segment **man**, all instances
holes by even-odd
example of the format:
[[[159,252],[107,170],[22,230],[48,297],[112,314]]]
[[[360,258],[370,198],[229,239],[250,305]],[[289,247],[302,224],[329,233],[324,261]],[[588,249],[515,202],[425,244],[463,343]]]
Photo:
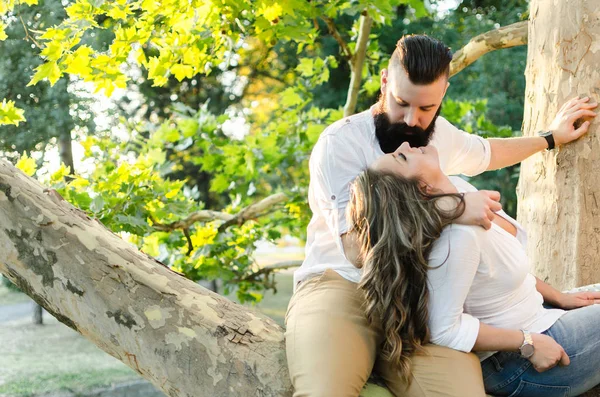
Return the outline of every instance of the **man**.
[[[305,262],[294,274],[295,291],[286,316],[286,340],[289,370],[296,396],[325,397],[357,397],[375,366],[395,396],[485,396],[479,362],[475,356],[431,345],[425,347],[429,355],[412,357],[412,381],[408,384],[402,384],[393,367],[377,356],[377,349],[381,342],[378,324],[370,324],[364,316],[362,293],[357,287],[361,273],[353,263],[356,259],[352,236],[347,235],[345,208],[349,198],[349,184],[364,168],[374,165],[383,154],[393,152],[404,142],[416,147],[432,144],[438,149],[441,167],[445,173],[473,175],[518,163],[534,153],[570,142],[588,131],[589,121],[575,129],[574,122],[581,117],[594,117],[593,107],[587,98],[577,98],[566,103],[543,136],[506,139],[486,139],[460,131],[439,115],[442,101],[448,87],[449,67],[452,57],[448,48],[440,42],[425,36],[406,36],[400,39],[390,60],[388,69],[381,72],[381,96],[379,102],[369,110],[338,121],[323,132],[313,150],[310,161],[309,203],[314,214],[308,228]],[[465,196],[467,210],[459,222],[491,227],[492,211],[499,211],[499,195],[494,192],[485,192],[478,195]]]

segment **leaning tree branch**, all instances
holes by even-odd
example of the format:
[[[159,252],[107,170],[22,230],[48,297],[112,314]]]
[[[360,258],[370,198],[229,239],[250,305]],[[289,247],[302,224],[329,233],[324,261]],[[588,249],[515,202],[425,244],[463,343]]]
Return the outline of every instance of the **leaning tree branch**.
[[[338,43],[346,59],[352,62],[353,55],[351,50],[348,45],[339,33],[336,27],[333,19],[329,17],[323,16],[322,18],[326,23],[328,27],[330,33],[335,39]]]
[[[509,48],[517,46],[526,45],[528,40],[528,21],[523,21],[484,33],[473,38],[462,48],[456,52],[450,66],[450,76],[457,74],[465,68],[473,63],[479,58],[485,54],[495,50]]]
[[[273,207],[289,199],[284,193],[277,193],[249,206],[242,209],[236,214],[232,214],[210,210],[204,210],[198,211],[186,218],[178,221],[167,224],[163,224],[153,221],[153,227],[159,231],[173,231],[179,229],[183,230],[188,229],[194,224],[198,222],[207,222],[215,220],[221,220],[225,222],[219,228],[220,233],[231,225],[241,225],[247,221],[265,214],[269,210]]]
[[[358,96],[361,86],[363,65],[366,57],[366,51],[373,20],[368,14],[360,16],[359,32],[357,40],[356,50],[350,64],[351,68],[351,80],[346,103],[344,107],[344,117],[350,116],[355,112]]]
[[[167,269],[62,199],[46,193],[41,185],[6,161],[0,159],[0,273],[8,278],[61,322],[76,330],[107,353],[122,361],[160,389],[169,397],[203,396],[230,396],[292,397],[293,392],[287,367],[283,329],[264,315],[230,301]],[[383,389],[371,384],[360,396],[382,396]]]
[[[211,292],[161,266],[91,218],[81,216],[79,211],[64,200],[55,200],[41,185],[6,161],[0,159],[0,274],[6,276],[61,322],[79,332],[106,352],[128,365],[171,397],[199,396],[258,395],[269,397],[291,397],[292,389],[286,366],[283,330],[272,320]]]
[[[200,222],[207,222],[215,220],[219,220],[228,221],[235,217],[235,215],[217,211],[209,210],[202,210],[194,213],[188,217],[182,220],[167,224],[155,223],[152,225],[156,230],[161,231],[173,231],[179,229],[187,229],[195,223]]]
[[[226,221],[219,227],[218,231],[221,232],[225,230],[232,225],[241,225],[247,221],[267,214],[271,212],[272,208],[279,204],[288,200],[288,197],[283,193],[278,193],[268,197],[241,210],[232,218]]]
[[[241,278],[235,282],[250,281],[255,281],[259,277],[263,275],[267,276],[272,273],[278,271],[301,266],[303,261],[301,260],[293,260],[287,261],[277,263],[270,265],[265,266],[261,268],[257,271]]]

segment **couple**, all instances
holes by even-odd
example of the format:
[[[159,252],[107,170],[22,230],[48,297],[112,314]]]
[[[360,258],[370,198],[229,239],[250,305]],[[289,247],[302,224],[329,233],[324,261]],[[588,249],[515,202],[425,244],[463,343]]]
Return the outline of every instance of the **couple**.
[[[323,132],[311,155],[309,201],[313,214],[308,230],[305,262],[295,274],[295,290],[286,315],[286,339],[289,370],[296,396],[358,396],[373,369],[381,375],[395,396],[483,396],[487,393],[508,396],[568,396],[580,394],[600,382],[600,334],[600,306],[591,305],[600,297],[588,293],[562,294],[529,274],[524,247],[526,236],[518,224],[499,209],[497,193],[476,191],[461,179],[448,179],[445,174],[474,174],[514,164],[539,151],[570,142],[587,132],[589,122],[574,129],[573,122],[583,116],[594,116],[587,98],[573,99],[562,107],[550,128],[551,132],[538,137],[486,140],[460,131],[438,115],[447,86],[451,53],[442,43],[425,36],[403,36],[381,77],[382,97],[370,110],[336,122]],[[557,308],[545,308],[543,302]]]

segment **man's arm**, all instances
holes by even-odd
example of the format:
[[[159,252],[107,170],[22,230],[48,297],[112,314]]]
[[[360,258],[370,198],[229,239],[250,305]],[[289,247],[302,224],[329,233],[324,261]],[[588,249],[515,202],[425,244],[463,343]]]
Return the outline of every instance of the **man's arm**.
[[[583,135],[588,131],[591,119],[596,116],[595,112],[591,110],[597,107],[597,103],[589,103],[589,97],[582,98],[574,98],[564,104],[548,129],[552,131],[556,147],[568,143],[577,139]],[[496,139],[492,138],[488,139],[491,149],[491,159],[487,170],[493,170],[502,168],[513,165],[522,161],[532,155],[548,147],[546,140],[541,137],[523,137],[521,138]],[[587,119],[579,128],[575,128],[574,123],[581,118]]]
[[[542,137],[523,137],[519,138],[487,138],[491,148],[491,159],[487,171],[494,170],[510,166],[520,162],[534,154],[547,148],[547,141]]]

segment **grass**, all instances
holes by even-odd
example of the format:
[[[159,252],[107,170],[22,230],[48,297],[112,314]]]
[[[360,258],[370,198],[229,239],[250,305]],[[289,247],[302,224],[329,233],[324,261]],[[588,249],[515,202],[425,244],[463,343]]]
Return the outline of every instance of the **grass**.
[[[50,316],[44,316],[44,326],[34,326],[29,318],[6,324],[0,324],[0,397],[26,397],[38,394],[66,390],[81,392],[100,386],[139,379],[139,375],[120,361],[105,353],[79,334],[59,322]],[[256,308],[272,318],[282,325],[289,300],[292,294],[292,272],[276,274],[278,293],[267,292]],[[27,296],[19,292],[13,291],[0,284],[0,305],[30,301]],[[233,299],[234,295],[227,298]]]
[[[3,342],[0,348],[0,396],[23,397],[39,393],[61,390],[70,390],[80,392],[94,387],[137,378],[137,374],[124,364],[105,353],[77,333],[48,315],[44,320],[45,324],[41,326],[34,325],[27,319],[9,323],[0,327],[0,338]]]

